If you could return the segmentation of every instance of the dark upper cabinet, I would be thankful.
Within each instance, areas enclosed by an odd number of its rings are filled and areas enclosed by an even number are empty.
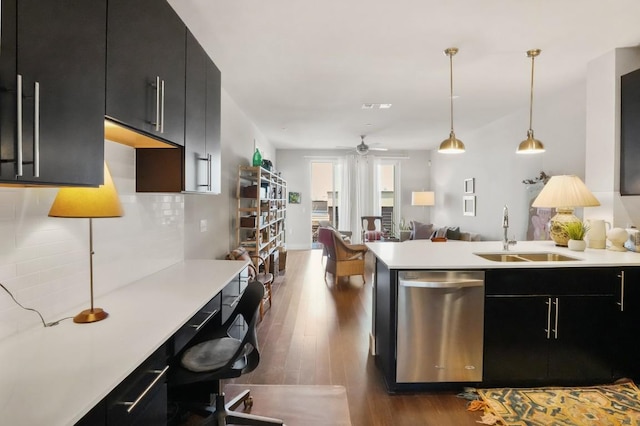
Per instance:
[[[207,153],[211,156],[209,168],[210,175],[209,182],[210,187],[209,191],[217,194],[221,193],[221,72],[209,58],[207,64],[207,98],[206,121],[206,145]]]
[[[185,191],[220,193],[220,95],[221,73],[191,33],[187,31],[187,59],[185,133]]]
[[[220,133],[221,93],[221,73],[191,33],[187,31],[186,45],[185,123],[184,150],[175,150],[160,148],[146,149],[138,149],[136,155],[136,191],[141,192],[194,192],[212,194],[221,193],[221,156]]]
[[[164,0],[109,0],[108,7],[106,116],[111,119],[130,128],[179,145],[184,145],[185,93],[185,43],[186,27],[168,3]]]
[[[1,0],[0,89],[0,182],[74,185],[97,185],[102,183],[103,177],[106,27],[106,0],[85,1],[75,0],[40,1],[36,0]]]

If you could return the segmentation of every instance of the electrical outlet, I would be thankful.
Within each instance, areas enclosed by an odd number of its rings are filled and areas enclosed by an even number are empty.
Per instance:
[[[200,221],[200,232],[206,232],[207,230],[207,220],[203,219],[201,220]]]

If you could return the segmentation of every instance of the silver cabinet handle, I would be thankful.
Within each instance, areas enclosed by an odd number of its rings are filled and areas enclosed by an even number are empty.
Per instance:
[[[625,282],[624,271],[620,271],[622,272],[617,276],[621,279],[620,281],[621,291],[620,302],[616,303],[620,306],[620,311],[624,313],[624,302],[625,286]]]
[[[240,296],[238,296],[230,303],[223,303],[223,305],[233,308],[239,302],[240,298]]]
[[[34,84],[34,131],[33,162],[33,177],[39,177],[40,167],[39,159],[40,149],[40,87],[39,82],[36,81]]]
[[[212,156],[211,154],[207,154],[207,157],[204,157],[198,158],[202,161],[206,161],[207,163],[207,183],[205,184],[199,184],[196,186],[203,187],[207,187],[207,191],[211,191],[212,189],[212,176],[211,172]]]
[[[430,288],[452,288],[475,287],[480,287],[484,286],[484,280],[468,279],[455,279],[447,281],[433,281],[423,280],[419,279],[400,280],[400,286],[407,287]]]
[[[220,310],[216,309],[214,311],[210,312],[205,312],[209,314],[200,324],[190,324],[189,326],[196,329],[195,330],[195,331],[199,331],[211,318],[219,312],[219,311]]]
[[[135,408],[136,406],[146,395],[155,385],[166,373],[169,368],[168,364],[163,370],[152,370],[149,372],[157,374],[156,378],[152,381],[150,385],[132,402],[120,402],[119,404],[128,406],[127,413],[131,413]]]
[[[160,116],[160,133],[164,133],[164,121],[165,99],[165,82],[163,79],[161,82],[161,93],[160,97],[161,97],[160,105],[161,109]]]
[[[551,327],[551,309],[552,311],[551,302],[551,298],[549,297],[546,303],[548,307],[547,318],[547,326],[545,330],[545,331],[547,335],[547,339],[550,339]]]
[[[17,164],[17,171],[16,176],[20,178],[23,174],[23,136],[22,132],[23,128],[22,98],[23,94],[22,85],[22,75],[18,74],[17,77],[17,149],[16,158]]]
[[[212,154],[208,154],[207,157],[207,187],[208,191],[212,191],[212,170],[211,172],[212,164]]]
[[[154,87],[156,91],[156,113],[155,122],[151,124],[155,125],[155,130],[158,131],[160,130],[160,77],[156,75],[156,79],[155,83],[156,84],[151,86]]]
[[[556,296],[554,304],[555,306],[555,314],[554,333],[554,339],[558,339],[558,327],[559,307],[559,300]]]

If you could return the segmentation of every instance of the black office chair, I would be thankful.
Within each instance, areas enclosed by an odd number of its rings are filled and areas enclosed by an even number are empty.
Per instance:
[[[185,395],[192,403],[194,398],[200,400],[201,404],[194,404],[188,411],[207,417],[207,425],[221,426],[226,424],[261,425],[284,425],[282,420],[231,411],[244,402],[245,406],[253,404],[248,389],[226,404],[221,380],[238,377],[255,369],[259,363],[260,357],[257,339],[256,326],[258,316],[257,312],[264,296],[264,287],[259,281],[250,281],[231,316],[221,327],[211,331],[204,337],[196,337],[197,341],[182,353],[179,365],[171,369],[168,380],[170,400],[184,400]],[[248,326],[242,341],[232,337],[227,332],[235,322],[239,315]],[[215,405],[211,405],[213,397],[215,394]]]

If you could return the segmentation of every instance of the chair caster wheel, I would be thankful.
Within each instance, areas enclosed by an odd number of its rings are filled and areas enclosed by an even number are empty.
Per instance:
[[[253,405],[253,398],[254,397],[250,396],[246,398],[243,403],[245,408],[251,408]]]

